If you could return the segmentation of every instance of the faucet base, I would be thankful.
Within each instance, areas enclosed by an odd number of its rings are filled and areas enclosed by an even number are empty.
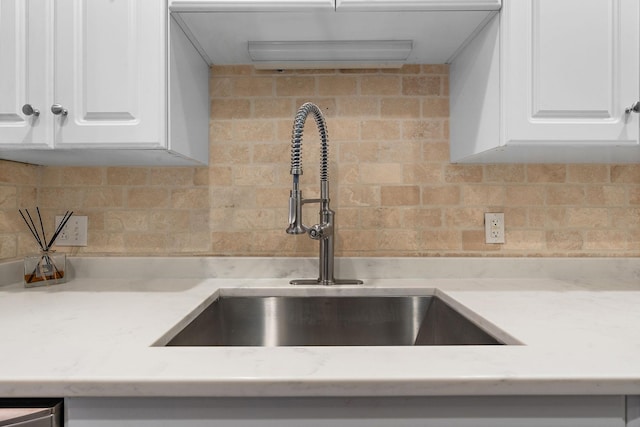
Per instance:
[[[363,284],[363,280],[353,279],[334,279],[331,281],[322,281],[319,279],[294,279],[289,282],[290,284],[295,285],[322,285],[326,286],[341,285],[358,285]]]

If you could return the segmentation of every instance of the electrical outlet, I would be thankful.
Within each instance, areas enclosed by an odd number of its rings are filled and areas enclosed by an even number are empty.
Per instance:
[[[505,243],[504,213],[485,213],[485,235],[487,244],[501,244]]]
[[[55,246],[87,246],[87,238],[88,220],[87,216],[80,216],[72,215],[58,236],[55,242]],[[62,216],[56,216],[55,219],[56,229],[64,217]]]

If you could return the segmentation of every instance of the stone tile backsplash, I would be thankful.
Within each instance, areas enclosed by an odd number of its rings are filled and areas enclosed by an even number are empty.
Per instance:
[[[210,166],[189,168],[117,167],[43,167],[0,161],[0,259],[14,259],[37,249],[17,212],[18,208],[40,206],[52,229],[54,215],[69,209],[89,217],[89,245],[85,248],[61,249],[74,254],[127,255],[317,256],[317,243],[304,236],[286,236],[291,128],[297,107],[308,100],[317,103],[325,113],[329,133],[332,206],[337,212],[338,237],[336,251],[339,256],[640,256],[640,165],[453,165],[448,162],[448,67],[444,65],[405,66],[399,70],[308,70],[277,72],[256,71],[250,67],[211,67]],[[303,140],[303,194],[308,198],[318,194],[319,138],[311,117]],[[506,242],[503,246],[484,244],[483,212],[505,212]],[[306,223],[314,223],[318,214],[315,205],[306,205]]]

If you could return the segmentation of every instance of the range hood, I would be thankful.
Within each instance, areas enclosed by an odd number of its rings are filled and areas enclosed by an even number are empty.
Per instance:
[[[262,69],[396,67],[408,64],[449,63],[455,56],[500,9],[502,0],[170,0],[169,10],[204,58],[209,64],[224,65],[250,64]]]

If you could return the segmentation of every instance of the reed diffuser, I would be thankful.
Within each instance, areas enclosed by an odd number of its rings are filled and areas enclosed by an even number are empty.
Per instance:
[[[27,208],[24,214],[21,209],[19,212],[32,235],[35,239],[40,249],[40,253],[25,257],[24,264],[24,283],[26,287],[32,287],[64,283],[66,280],[65,276],[66,264],[66,255],[63,253],[57,254],[51,248],[60,233],[64,228],[73,213],[67,211],[53,233],[50,239],[47,238],[39,208],[36,206],[37,218],[40,227],[40,231]]]

